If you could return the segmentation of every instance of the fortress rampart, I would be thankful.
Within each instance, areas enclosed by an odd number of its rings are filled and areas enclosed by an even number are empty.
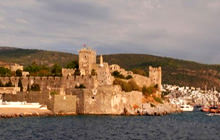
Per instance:
[[[23,90],[24,92],[27,91],[29,85],[29,89],[33,84],[37,84],[40,86],[40,90],[43,91],[48,91],[59,88],[64,88],[62,89],[71,88],[75,88],[76,84],[77,85],[83,84],[86,88],[90,89],[94,87],[95,86],[96,78],[97,77],[91,76],[69,76],[65,77],[0,77],[0,79],[4,85],[5,84],[8,83],[10,80],[14,86],[17,87],[19,82],[19,78],[22,82]]]

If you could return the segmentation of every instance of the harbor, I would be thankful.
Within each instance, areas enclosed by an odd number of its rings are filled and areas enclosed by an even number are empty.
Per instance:
[[[203,112],[212,113],[220,113],[220,92],[216,91],[214,88],[211,90],[203,90],[199,88],[189,87],[182,87],[170,85],[164,85],[163,88],[163,92],[167,94],[165,97],[170,101],[170,103],[183,109],[183,111],[188,111],[199,110]]]

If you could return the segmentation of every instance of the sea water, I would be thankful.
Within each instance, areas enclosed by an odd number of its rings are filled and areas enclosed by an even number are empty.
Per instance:
[[[191,139],[196,140],[220,140],[220,116],[208,116],[204,113],[200,112],[187,112],[185,113],[175,114],[163,116],[87,116],[87,115],[59,117],[30,117],[22,118],[0,119],[0,140],[60,140],[67,140],[74,139],[79,140],[112,139],[129,140],[127,139],[160,140],[172,139],[179,140]]]

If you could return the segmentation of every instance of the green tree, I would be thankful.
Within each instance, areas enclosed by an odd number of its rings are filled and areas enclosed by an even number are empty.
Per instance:
[[[76,69],[74,68],[78,69],[79,67],[78,61],[71,61],[71,62],[67,64],[65,68],[69,68]]]
[[[27,67],[24,68],[24,71],[27,71],[31,74],[39,72],[41,68],[40,67],[40,66],[35,63],[31,63],[33,64],[27,66]]]
[[[16,76],[21,77],[22,76],[22,72],[19,68],[17,71],[16,69]]]
[[[11,72],[8,68],[0,67],[0,76],[4,77],[7,76],[11,76]]]
[[[55,76],[62,76],[62,67],[60,65],[56,64],[54,64],[51,70],[52,75]]]

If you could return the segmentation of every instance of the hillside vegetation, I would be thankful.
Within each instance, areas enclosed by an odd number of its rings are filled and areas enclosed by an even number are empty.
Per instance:
[[[208,88],[212,88],[216,87],[220,91],[220,65],[210,65],[202,64],[194,62],[175,59],[165,57],[161,57],[144,54],[115,54],[111,55],[104,55],[104,61],[110,64],[118,64],[127,70],[139,69],[144,71],[145,74],[148,75],[148,66],[161,66],[163,73],[163,84],[173,84],[181,86],[192,86],[204,88],[207,86]],[[13,48],[9,48],[5,47],[0,49],[0,61],[18,63],[26,66],[34,63],[48,66],[52,67],[55,63],[65,67],[70,61],[77,60],[77,56],[70,53],[66,53],[50,51],[36,50],[23,49]]]

